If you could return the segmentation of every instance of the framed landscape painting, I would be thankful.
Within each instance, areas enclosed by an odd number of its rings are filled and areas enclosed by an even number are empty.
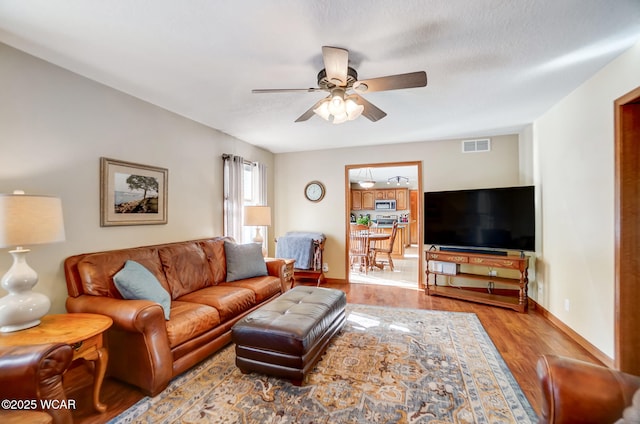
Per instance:
[[[167,193],[168,169],[110,159],[102,157],[101,162],[101,185],[100,189],[101,205],[101,213],[100,226],[108,226],[139,225],[167,224]]]

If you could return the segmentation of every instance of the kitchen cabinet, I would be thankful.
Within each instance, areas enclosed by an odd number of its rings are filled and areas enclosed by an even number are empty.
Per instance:
[[[396,210],[409,210],[409,193],[408,189],[387,189],[363,190],[351,189],[351,211],[364,210],[375,210],[375,200],[396,200]]]
[[[410,243],[417,244],[419,239],[418,234],[418,226],[417,219],[422,219],[418,215],[418,203],[419,199],[417,190],[410,190],[409,195],[409,208],[410,212],[409,235],[409,239]]]
[[[375,191],[371,190],[351,190],[351,211],[366,210],[375,210]]]
[[[396,209],[399,210],[405,210],[409,209],[408,204],[408,189],[397,189],[393,191],[395,191],[396,205]]]
[[[396,199],[396,190],[394,189],[380,189],[374,191],[376,200],[383,200]]]
[[[361,210],[362,208],[362,191],[360,190],[351,190],[351,210]]]
[[[362,210],[373,210],[375,207],[375,202],[374,191],[362,191]]]

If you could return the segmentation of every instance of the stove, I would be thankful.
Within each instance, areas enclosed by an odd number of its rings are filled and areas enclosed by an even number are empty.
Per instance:
[[[392,227],[394,223],[394,222],[398,221],[398,215],[377,215],[376,218],[376,222],[378,227]]]

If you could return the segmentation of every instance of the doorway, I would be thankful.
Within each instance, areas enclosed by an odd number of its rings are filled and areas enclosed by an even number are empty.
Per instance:
[[[640,310],[637,306],[640,302],[640,222],[637,217],[640,210],[640,87],[614,101],[615,115],[615,320],[615,367],[624,372],[640,375]]]
[[[422,162],[418,161],[379,163],[345,165],[345,246],[345,258],[347,283],[356,283],[381,284],[424,289],[422,255],[423,235],[422,226]],[[351,223],[360,217],[368,216],[376,226],[379,221],[388,225],[394,220],[399,221],[392,256],[395,270],[391,270],[389,263],[382,267],[375,267],[366,273],[351,270],[349,252],[349,238]],[[388,210],[375,207],[375,196],[379,196],[379,200],[394,200],[392,208]],[[362,188],[359,183],[366,180],[371,182]],[[386,232],[387,228],[378,228],[377,231]]]

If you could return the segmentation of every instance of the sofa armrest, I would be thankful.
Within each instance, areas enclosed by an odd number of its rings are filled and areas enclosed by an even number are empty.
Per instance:
[[[538,360],[537,371],[543,395],[540,423],[552,423],[556,424],[577,422],[584,423],[612,423],[621,418],[625,407],[631,405],[633,396],[640,386],[640,377],[635,376],[601,366],[573,359],[550,355],[544,355]]]
[[[286,265],[283,259],[270,258],[266,260],[267,271],[270,276],[274,276],[279,277],[281,283],[282,293],[286,292],[288,288],[285,281],[284,277],[285,273],[285,267]]]
[[[62,375],[70,365],[73,354],[72,348],[68,345],[59,343],[49,344],[20,346],[0,347],[0,398],[27,401],[56,400],[65,401],[67,400],[62,383]],[[53,422],[57,424],[72,422],[71,410],[66,408],[43,409],[53,417]],[[42,409],[39,403],[36,409]]]
[[[281,277],[283,274],[285,263],[283,259],[268,258],[266,261],[267,271],[269,275],[274,276]]]
[[[128,300],[89,295],[67,298],[66,307],[69,312],[79,312],[103,314],[112,318],[113,324],[106,333],[109,349],[108,373],[121,380],[141,388],[146,395],[154,396],[166,387],[173,374],[173,358],[167,332],[166,322],[163,309],[160,305],[154,302],[145,300]]]
[[[164,312],[160,304],[147,300],[132,300],[116,299],[107,297],[88,295],[81,295],[77,297],[68,297],[66,303],[66,308],[69,313],[94,313],[108,316],[112,318],[114,327],[127,331],[136,332],[145,332],[148,327],[161,324],[164,328],[165,322]]]

